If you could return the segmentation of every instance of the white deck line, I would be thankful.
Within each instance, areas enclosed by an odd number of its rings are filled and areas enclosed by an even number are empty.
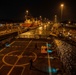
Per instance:
[[[52,75],[51,71],[50,73],[51,67],[50,60],[50,56],[48,52],[47,55],[48,53],[48,63],[49,71],[49,75]],[[48,47],[47,45],[47,49],[48,51]],[[48,44],[47,41],[46,44]]]
[[[51,71],[50,73],[51,68],[50,59],[49,52],[48,54],[48,63],[49,71],[49,75],[52,75]]]

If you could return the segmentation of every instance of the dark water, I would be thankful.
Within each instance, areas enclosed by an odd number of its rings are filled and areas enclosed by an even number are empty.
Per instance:
[[[76,47],[69,44],[63,41],[59,40],[55,40],[57,39],[54,40],[57,46],[58,50],[57,49],[58,55],[59,55],[61,60],[63,63],[64,68],[66,73],[66,75],[76,75]]]

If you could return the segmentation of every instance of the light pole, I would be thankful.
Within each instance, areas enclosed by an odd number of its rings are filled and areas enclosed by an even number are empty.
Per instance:
[[[42,20],[42,16],[39,16],[40,22]]]
[[[26,10],[26,15],[28,15],[28,10]]]
[[[62,22],[63,10],[64,4],[61,4],[61,20]]]
[[[26,17],[25,15],[26,19],[27,21],[28,14],[28,10],[26,10]]]

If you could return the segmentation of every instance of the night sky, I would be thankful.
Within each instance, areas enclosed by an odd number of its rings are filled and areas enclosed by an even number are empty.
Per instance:
[[[0,1],[0,19],[4,19],[8,20],[6,19],[11,20],[9,19],[18,20],[24,20],[25,18],[25,13],[27,9],[29,12],[33,17],[37,17],[42,16],[42,18],[46,18],[44,17],[51,19],[49,20],[54,20],[54,15],[57,15],[59,20],[60,18],[60,4],[63,3],[64,3],[63,18],[63,20],[76,20],[76,1],[74,0],[4,0]]]

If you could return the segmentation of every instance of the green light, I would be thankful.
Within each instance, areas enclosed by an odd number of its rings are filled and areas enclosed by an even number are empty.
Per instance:
[[[51,44],[46,44],[47,47],[51,47]]]
[[[48,53],[52,53],[54,51],[50,50],[47,50]]]
[[[6,42],[5,46],[8,47],[11,45],[7,43]]]
[[[49,72],[53,73],[57,73],[57,69],[56,68],[52,68],[48,70],[50,71]]]

